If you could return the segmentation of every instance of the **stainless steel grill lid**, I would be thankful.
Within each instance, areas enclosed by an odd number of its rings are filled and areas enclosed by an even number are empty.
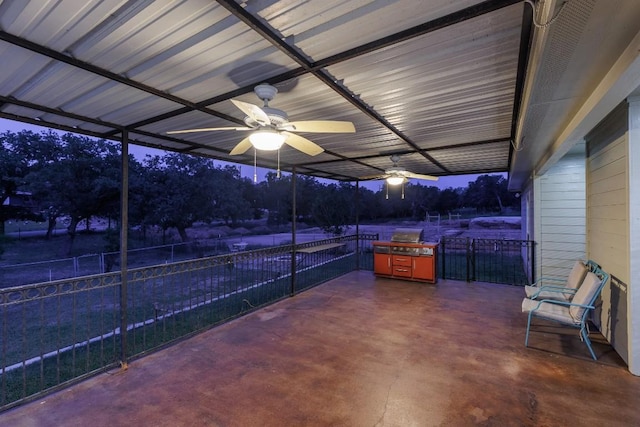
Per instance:
[[[423,229],[415,228],[396,228],[393,232],[391,239],[391,242],[412,243],[421,243],[423,240]]]

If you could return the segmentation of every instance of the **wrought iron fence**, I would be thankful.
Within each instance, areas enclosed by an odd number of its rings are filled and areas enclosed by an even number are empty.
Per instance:
[[[371,242],[378,236],[361,234],[310,242],[228,254],[128,270],[126,281],[116,272],[53,281],[45,283],[0,289],[0,411],[77,380],[115,366],[129,358],[140,355],[224,321],[235,317],[356,269],[372,269],[373,262]]]
[[[118,251],[83,255],[74,257],[27,263],[8,265],[0,265],[0,288],[4,287],[17,286],[35,283],[50,282],[57,280],[116,271],[120,269],[120,253]],[[187,242],[152,246],[141,248],[129,249],[127,253],[129,269],[169,263],[224,254],[231,252],[238,251],[238,247],[242,248],[247,247],[247,243],[236,242],[237,238],[225,239],[199,239]],[[296,238],[311,241],[322,239],[322,234],[299,234]],[[285,244],[284,242],[276,243],[283,238],[274,236],[272,246]]]
[[[525,285],[533,281],[535,272],[534,257],[534,242],[526,240],[459,238],[443,237],[439,246],[440,265],[439,276],[444,279],[464,280],[517,285]]]
[[[9,288],[0,289],[0,410],[7,408],[106,369],[180,339],[356,269],[373,270],[372,242],[379,238],[373,234],[362,234],[201,258],[129,270],[124,282],[119,271]],[[442,240],[439,249],[440,278],[519,284],[529,283],[523,261],[533,250],[533,241],[446,238]]]

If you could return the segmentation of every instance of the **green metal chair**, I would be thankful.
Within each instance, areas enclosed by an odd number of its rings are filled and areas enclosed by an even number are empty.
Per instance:
[[[569,301],[577,291],[589,271],[593,272],[598,266],[594,261],[588,260],[585,265],[581,260],[577,260],[574,265],[570,273],[566,279],[551,277],[544,277],[539,279],[531,285],[525,286],[525,293],[527,298],[540,300],[541,299],[549,299]]]
[[[550,320],[579,329],[581,340],[586,344],[593,359],[598,360],[592,348],[589,333],[588,322],[591,314],[595,308],[595,303],[610,276],[593,262],[591,266],[594,271],[588,271],[576,292],[572,294],[569,300],[549,299],[539,299],[525,298],[522,303],[522,311],[528,313],[528,318],[525,344],[528,348],[528,342],[531,324],[533,317],[538,317],[543,319]]]

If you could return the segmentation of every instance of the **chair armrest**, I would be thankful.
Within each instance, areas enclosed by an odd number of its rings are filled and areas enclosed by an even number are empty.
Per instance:
[[[540,291],[545,291],[562,293],[575,294],[577,290],[576,289],[558,286],[545,285],[541,287],[540,286]]]
[[[551,277],[541,277],[531,284],[531,286],[537,286],[535,287],[544,286],[542,283],[544,281],[548,281],[560,283],[565,283],[566,279]]]
[[[539,301],[539,303],[534,310],[538,308],[543,302],[545,302],[557,305],[561,305],[569,307],[573,306],[577,307],[581,307],[587,309],[595,309],[595,306],[585,304],[581,304],[573,303],[568,301],[564,301],[548,299],[544,299]]]
[[[557,286],[544,285],[539,287],[529,298],[531,299],[535,299],[541,294],[539,293],[548,292],[562,294],[575,295],[577,290],[572,288]]]

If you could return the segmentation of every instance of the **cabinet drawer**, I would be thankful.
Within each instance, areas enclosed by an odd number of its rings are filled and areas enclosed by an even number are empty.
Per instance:
[[[402,256],[394,255],[393,258],[393,265],[396,266],[402,266],[411,267],[412,265],[412,258],[409,256]]]
[[[403,277],[409,277],[409,279],[412,275],[412,271],[411,267],[407,267],[394,265],[393,270],[393,274],[394,276]]]

